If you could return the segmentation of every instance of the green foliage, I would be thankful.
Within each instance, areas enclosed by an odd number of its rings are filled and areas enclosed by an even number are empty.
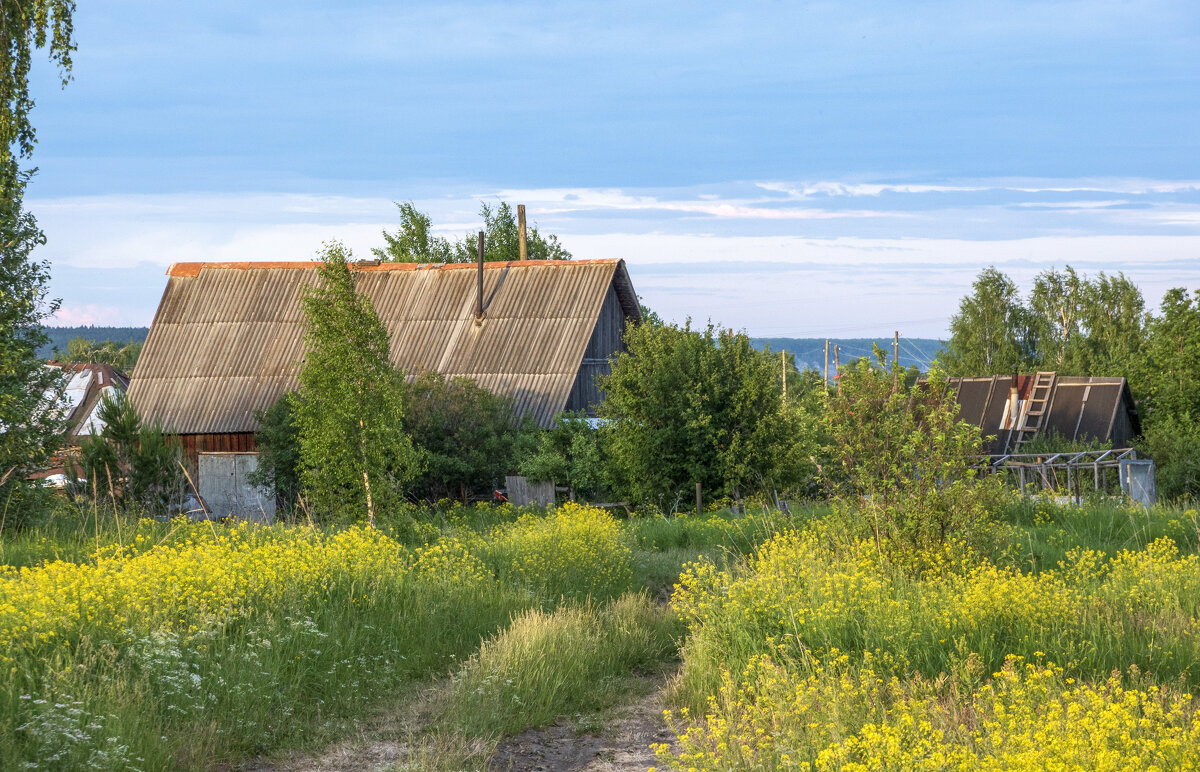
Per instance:
[[[126,373],[131,373],[143,346],[141,342],[107,340],[100,342],[80,336],[69,340],[65,351],[56,349],[53,355],[54,360],[69,363],[100,363],[107,364]]]
[[[951,375],[984,375],[1031,369],[1037,349],[1031,343],[1031,316],[1021,303],[1015,282],[992,266],[980,272],[973,285],[972,294],[962,299],[959,310],[950,320],[951,337],[940,360]]]
[[[299,430],[296,417],[298,394],[289,390],[268,409],[255,411],[254,417],[259,426],[254,438],[257,451],[257,467],[249,477],[250,482],[270,492],[276,500],[277,507],[285,514],[293,511],[301,490],[300,470],[301,466]]]
[[[114,505],[124,508],[135,506],[159,516],[179,511],[186,496],[186,480],[182,466],[183,453],[177,439],[167,434],[159,424],[144,424],[131,399],[123,395],[112,397],[106,393],[101,398],[99,417],[105,426],[100,435],[92,435],[82,439],[78,470],[68,469],[69,474],[84,477],[83,494],[111,500]]]
[[[684,327],[641,325],[630,328],[625,335],[628,351],[618,354],[611,374],[600,381],[606,396],[598,412],[608,420],[602,430],[614,484],[619,492],[642,504],[666,510],[691,501],[695,482],[700,482],[709,497],[786,489],[803,483],[809,471],[810,418],[797,404],[783,404],[778,362],[752,347],[747,336],[709,326],[703,331],[693,330],[688,322]]]
[[[509,627],[486,641],[457,674],[438,721],[444,727],[476,736],[495,737],[550,723],[559,717],[608,707],[626,695],[632,671],[652,667],[673,653],[674,620],[644,595],[629,594],[608,605],[568,605],[549,613],[535,608],[516,616]]]
[[[57,302],[46,302],[49,277],[49,265],[32,261],[32,250],[45,241],[32,215],[22,210],[21,199],[28,175],[15,174],[0,180],[0,277],[0,507],[13,507],[14,520],[24,518],[24,509],[15,505],[36,499],[31,493],[16,490],[28,486],[26,476],[46,468],[50,457],[58,445],[66,425],[59,407],[65,380],[61,370],[46,368],[35,350],[45,340],[41,320],[57,308]]]
[[[520,470],[529,480],[537,482],[550,481],[567,486],[575,496],[587,500],[594,500],[610,487],[606,474],[605,457],[600,440],[600,433],[585,413],[568,411],[557,416],[553,427],[538,434],[536,448],[522,460]]]
[[[517,460],[534,440],[538,429],[531,419],[518,417],[513,399],[495,394],[462,377],[448,379],[435,371],[424,371],[404,387],[405,405],[404,427],[417,447],[424,451],[425,469],[415,482],[415,493],[429,500],[451,497],[467,498],[469,494],[491,489],[506,474],[517,469]]]
[[[1160,500],[1190,499],[1194,501],[1200,499],[1200,425],[1186,414],[1158,416],[1147,425],[1138,447],[1155,462],[1157,491]]]
[[[1121,273],[1111,277],[1102,272],[1092,279],[1068,266],[1061,272],[1052,268],[1037,275],[1027,303],[1023,303],[1011,278],[992,267],[984,270],[975,281],[972,294],[961,301],[959,313],[951,320],[952,335],[941,360],[951,375],[991,375],[1015,371],[1052,370],[1064,375],[1130,376],[1135,371],[1147,321],[1141,291]]]
[[[46,241],[33,216],[23,209],[23,194],[32,173],[20,170],[18,159],[30,157],[37,137],[28,115],[35,103],[28,89],[34,48],[48,48],[50,58],[58,67],[64,86],[69,79],[74,48],[72,18],[75,3],[69,0],[0,0],[0,507],[7,522],[20,522],[33,515],[42,497],[25,478],[31,473],[45,468],[64,427],[57,410],[62,383],[60,374],[43,367],[35,352],[47,340],[40,322],[58,308],[57,301],[47,301],[49,264],[32,260],[32,251]]]
[[[374,255],[383,261],[421,263],[454,263],[475,262],[478,258],[477,233],[469,233],[456,242],[431,234],[432,222],[428,215],[417,210],[412,202],[396,203],[400,212],[401,226],[394,232],[383,231],[385,247],[372,249]],[[506,261],[519,259],[519,229],[513,208],[502,200],[495,208],[483,201],[480,210],[485,234],[484,261]],[[563,260],[571,258],[571,254],[561,245],[554,234],[542,234],[533,223],[527,226],[527,255],[529,260]]]
[[[302,301],[306,323],[306,353],[299,377],[300,389],[295,412],[299,435],[303,493],[320,515],[342,519],[367,517],[373,524],[376,508],[390,508],[402,502],[404,487],[417,473],[420,465],[419,455],[404,432],[404,387],[402,374],[390,365],[388,335],[366,295],[357,293],[349,266],[350,252],[336,241],[323,248],[319,285],[306,289]]]
[[[958,405],[942,371],[933,368],[925,385],[907,394],[899,388],[895,375],[862,359],[855,366],[842,369],[839,391],[831,396],[827,416],[832,469],[827,470],[827,479],[836,499],[835,513],[851,536],[869,536],[882,555],[906,565],[916,565],[923,552],[956,540],[976,542],[986,535],[991,510],[1000,500],[1004,484],[995,476],[979,477],[974,458],[983,452],[979,428],[958,420]]]

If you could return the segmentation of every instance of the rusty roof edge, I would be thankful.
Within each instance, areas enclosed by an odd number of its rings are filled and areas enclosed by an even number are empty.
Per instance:
[[[322,263],[318,261],[239,261],[235,262],[174,262],[168,269],[165,275],[179,277],[197,277],[202,269],[245,270],[310,269],[319,267]],[[410,263],[388,262],[369,264],[350,262],[351,270],[368,272],[385,271],[440,270],[477,269],[477,263]],[[544,266],[566,267],[571,266],[607,264],[624,264],[622,259],[603,258],[582,260],[557,260],[489,261],[484,263],[485,269]]]

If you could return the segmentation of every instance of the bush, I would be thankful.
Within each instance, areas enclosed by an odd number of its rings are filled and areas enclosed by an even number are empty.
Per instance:
[[[754,347],[746,335],[709,326],[703,331],[691,329],[690,322],[683,327],[646,325],[631,327],[626,334],[627,352],[618,353],[610,375],[600,380],[606,396],[598,412],[609,421],[602,429],[613,481],[621,495],[664,512],[692,497],[695,483],[701,483],[708,496],[731,496],[787,489],[803,482],[811,471],[811,436],[803,410],[783,402],[778,363]]]
[[[582,412],[565,412],[557,416],[553,427],[538,434],[536,448],[522,460],[520,468],[523,475],[535,482],[551,481],[568,486],[573,496],[594,500],[609,488],[599,431]]]
[[[544,518],[528,514],[502,533],[492,549],[492,561],[502,579],[525,586],[549,600],[560,596],[601,599],[614,597],[629,589],[633,573],[633,554],[625,534],[619,523],[604,510],[569,502]]]
[[[1140,442],[1142,451],[1155,461],[1157,486],[1160,499],[1168,500],[1200,498],[1200,426],[1187,415],[1180,417],[1170,416],[1149,424]]]
[[[424,451],[425,468],[414,483],[414,494],[431,501],[449,497],[465,500],[481,491],[489,493],[503,475],[517,470],[518,460],[533,442],[537,428],[528,417],[523,420],[517,415],[513,399],[494,394],[468,378],[459,377],[450,379],[434,371],[424,371],[405,386],[405,406],[404,427],[416,446]]]
[[[898,375],[873,366],[865,359],[840,372],[840,390],[831,397],[827,418],[829,426],[831,468],[826,477],[836,498],[835,511],[851,537],[868,536],[881,554],[911,565],[920,558],[920,552],[942,546],[952,539],[976,541],[987,536],[991,512],[1003,500],[1004,484],[997,476],[981,477],[976,464],[983,447],[979,429],[958,419],[958,405],[941,371],[932,369],[926,382],[907,394],[898,385]]]

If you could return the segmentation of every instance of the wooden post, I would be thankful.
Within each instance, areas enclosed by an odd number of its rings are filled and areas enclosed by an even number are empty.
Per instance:
[[[893,347],[894,351],[893,364],[894,368],[898,368],[898,341],[899,335],[898,331],[894,331],[894,338]]]
[[[519,258],[522,262],[528,259],[527,252],[526,217],[525,204],[518,204],[518,232],[519,254]]]
[[[475,318],[477,323],[482,322],[484,312],[483,307],[484,271],[484,231],[478,231],[478,266],[477,273],[478,277],[477,286],[477,298]]]
[[[702,493],[701,483],[697,481],[695,485],[696,495],[696,513],[698,517],[703,514]]]
[[[828,389],[828,382],[829,378],[828,374],[829,356],[829,345],[830,347],[829,339],[826,339],[825,343],[824,364],[824,382],[826,390]]]

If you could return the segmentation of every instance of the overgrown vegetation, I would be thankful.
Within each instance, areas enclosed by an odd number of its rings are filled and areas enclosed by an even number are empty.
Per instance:
[[[737,497],[755,492],[771,492],[802,484],[813,471],[811,417],[793,404],[783,403],[778,366],[773,358],[752,347],[746,335],[709,326],[695,331],[689,325],[642,325],[629,329],[625,340],[629,351],[618,354],[610,375],[600,380],[606,396],[598,411],[607,422],[601,430],[614,484],[621,494],[642,505],[669,512],[687,504],[697,482],[711,496]]]

